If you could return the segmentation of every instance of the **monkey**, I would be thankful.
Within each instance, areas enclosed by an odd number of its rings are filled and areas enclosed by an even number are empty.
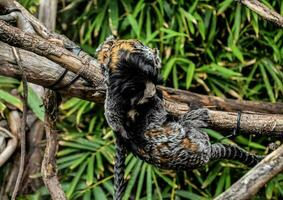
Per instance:
[[[97,57],[98,61],[101,65],[105,78],[106,91],[105,108],[105,114],[106,120],[118,138],[119,143],[123,143],[128,151],[133,153],[134,155],[150,164],[162,169],[181,170],[195,169],[203,166],[212,160],[225,159],[230,159],[237,160],[249,166],[257,164],[263,157],[254,155],[234,145],[228,145],[219,143],[211,144],[209,137],[206,132],[201,128],[207,128],[208,112],[207,108],[201,108],[188,112],[182,116],[178,117],[174,117],[167,112],[164,106],[162,93],[156,87],[162,80],[160,72],[161,66],[161,62],[158,50],[149,48],[137,40],[119,40],[109,36],[105,42],[101,44],[97,50]]]

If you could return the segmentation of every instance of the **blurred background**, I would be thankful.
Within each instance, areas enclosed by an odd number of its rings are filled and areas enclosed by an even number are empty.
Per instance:
[[[203,94],[229,98],[271,102],[283,102],[283,30],[271,23],[264,20],[250,10],[233,0],[157,0],[153,1],[147,0],[60,0],[58,6],[56,31],[67,36],[81,46],[85,51],[94,56],[95,50],[99,44],[105,40],[107,36],[113,35],[123,39],[133,38],[138,39],[150,47],[159,48],[162,61],[162,73],[164,80],[164,85]],[[95,199],[99,200],[112,199],[113,189],[114,140],[113,133],[107,125],[103,115],[103,106],[75,98],[65,99],[60,108],[60,114],[57,125],[60,134],[59,149],[57,160],[59,170],[58,175],[65,191],[69,199]],[[127,157],[126,166],[126,186],[125,199],[145,200],[166,199],[188,199],[195,200],[212,199],[224,191],[248,171],[247,167],[240,163],[226,160],[214,162],[200,169],[180,172],[159,170],[137,159],[131,154]],[[239,135],[232,140],[222,138],[231,133],[220,133],[208,129],[207,131],[213,142],[235,143],[253,153],[264,154],[270,152],[268,145],[275,139],[264,137],[255,137],[247,135]],[[283,199],[283,173],[272,179],[253,199]],[[20,199],[49,199],[48,192],[40,183],[33,187],[26,187]],[[0,93],[7,95],[13,89],[22,90],[22,86],[19,81],[10,78],[0,77]],[[261,0],[265,5],[283,15],[283,0]],[[20,0],[19,2],[37,16],[39,0]],[[0,99],[0,113],[7,112],[7,103],[17,104],[17,100],[5,102]],[[8,163],[0,169],[0,182],[4,180],[5,174],[9,167]],[[37,180],[41,175],[38,171],[30,179]],[[41,100],[35,97],[30,103],[40,104]],[[42,118],[39,110],[37,115]],[[44,140],[41,145],[44,149]]]

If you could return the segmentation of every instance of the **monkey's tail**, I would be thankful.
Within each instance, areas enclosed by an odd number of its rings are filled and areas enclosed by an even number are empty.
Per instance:
[[[127,154],[126,148],[121,140],[123,139],[118,136],[120,135],[116,136],[116,152],[115,156],[114,175],[114,200],[122,200],[123,195],[125,188],[124,178],[125,166],[126,152]]]
[[[229,145],[218,143],[211,145],[211,160],[224,159],[231,159],[239,161],[250,167],[255,165],[259,162],[264,158],[264,156],[260,156],[254,155],[234,145]]]

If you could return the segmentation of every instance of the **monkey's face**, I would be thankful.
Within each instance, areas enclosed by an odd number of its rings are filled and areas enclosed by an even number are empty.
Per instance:
[[[145,46],[141,43],[135,40],[125,40],[121,41],[117,41],[116,45],[113,46],[110,54],[108,66],[109,70],[109,87],[114,94],[120,96],[127,101],[132,105],[136,105],[143,104],[149,102],[153,98],[156,93],[156,85],[161,83],[162,79],[159,72],[160,66],[160,59],[157,50],[153,50]]]

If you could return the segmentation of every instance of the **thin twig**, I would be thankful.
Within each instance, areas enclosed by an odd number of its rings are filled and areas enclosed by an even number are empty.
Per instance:
[[[12,196],[12,200],[15,200],[16,197],[18,192],[21,181],[23,175],[25,162],[26,152],[26,135],[25,130],[26,126],[27,114],[27,108],[28,94],[28,90],[27,79],[22,64],[19,53],[17,52],[16,48],[13,47],[12,50],[16,60],[17,64],[18,65],[20,69],[22,74],[23,88],[23,114],[21,124],[21,137],[20,135],[21,150],[20,165],[18,174],[14,190]]]
[[[3,132],[1,133],[5,134],[11,138],[11,139],[8,140],[6,148],[0,153],[0,167],[9,159],[14,152],[17,146],[18,142],[18,140],[16,136],[11,133],[11,132],[4,128],[0,127],[0,133]]]

